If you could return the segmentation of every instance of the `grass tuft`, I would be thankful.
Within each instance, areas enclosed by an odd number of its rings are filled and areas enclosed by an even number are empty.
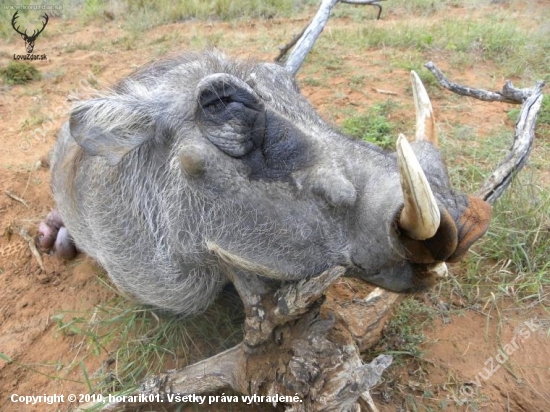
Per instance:
[[[89,356],[96,356],[103,359],[102,367],[91,374],[84,366],[82,356],[74,360],[73,364],[67,366],[68,372],[79,365],[82,369],[85,382],[91,393],[114,394],[134,388],[146,377],[169,369],[182,367],[213,355],[233,346],[243,340],[241,327],[244,317],[241,303],[235,292],[223,291],[221,298],[203,314],[191,318],[187,318],[165,313],[140,305],[133,305],[123,298],[118,297],[104,305],[98,306],[92,314],[60,313],[51,318],[57,323],[57,333],[81,338],[78,348]]]
[[[7,66],[0,68],[0,75],[3,79],[6,84],[10,85],[14,85],[23,84],[33,81],[41,79],[41,74],[38,69],[31,64],[24,62],[10,61]]]
[[[393,132],[395,128],[394,124],[388,120],[388,116],[395,107],[395,103],[391,100],[387,100],[386,102],[372,106],[366,114],[350,117],[344,120],[342,124],[343,132],[353,137],[359,138],[364,141],[369,142],[386,149],[393,147],[395,143]]]
[[[401,302],[396,308],[392,317],[384,327],[381,340],[377,343],[376,347],[367,354],[368,357],[373,357],[380,353],[391,354],[402,359],[407,356],[422,357],[422,352],[421,345],[425,340],[425,336],[423,332],[423,326],[427,324],[434,319],[437,313],[435,309],[413,297],[408,297]]]
[[[547,275],[550,271],[550,262],[547,255],[550,250],[550,194],[539,186],[528,180],[528,176],[524,174],[517,177],[510,187],[494,206],[493,217],[489,231],[476,246],[466,270],[466,281],[463,285],[466,291],[474,289],[481,299],[487,297],[490,293],[505,295],[512,298],[517,302],[528,300],[549,304],[544,292],[550,285],[550,280]]]

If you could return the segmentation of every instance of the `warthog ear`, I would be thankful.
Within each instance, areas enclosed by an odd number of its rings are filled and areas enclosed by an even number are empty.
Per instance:
[[[152,109],[143,96],[113,95],[84,101],[80,103],[72,110],[69,122],[70,132],[72,136],[88,155],[104,157],[109,165],[114,166],[129,152],[142,144],[154,136],[155,130],[153,114],[158,108]]]
[[[265,131],[265,110],[263,102],[250,86],[235,76],[220,73],[207,76],[197,85],[197,98],[198,104],[197,117],[199,127],[206,137],[210,141],[222,151],[232,157],[241,157],[249,153],[252,149],[261,145]]]

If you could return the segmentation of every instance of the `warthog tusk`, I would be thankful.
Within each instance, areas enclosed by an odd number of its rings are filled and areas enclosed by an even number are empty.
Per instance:
[[[429,141],[437,147],[438,143],[432,106],[429,97],[425,88],[417,73],[415,71],[411,71],[411,80],[414,98],[416,113],[416,130],[415,141]]]
[[[447,278],[448,276],[448,269],[446,263],[442,262],[441,262],[428,266],[428,271],[434,275],[440,278]]]
[[[433,237],[438,229],[440,224],[440,212],[430,186],[422,169],[412,149],[405,136],[400,133],[396,145],[401,184],[404,197],[404,207],[400,215],[399,224],[400,228],[404,230],[405,234],[414,239],[423,240]]]

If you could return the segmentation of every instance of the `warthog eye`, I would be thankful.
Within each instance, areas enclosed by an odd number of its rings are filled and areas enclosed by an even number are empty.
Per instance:
[[[226,74],[216,74],[207,77],[201,81],[198,87],[198,101],[199,105],[197,115],[199,126],[206,138],[226,154],[233,157],[242,157],[261,145],[265,129],[265,113],[264,104],[256,93],[243,81],[233,76]]]
[[[210,114],[214,114],[222,112],[232,101],[230,98],[223,97],[214,100],[210,103],[203,105],[204,110]]]
[[[308,163],[308,151],[306,145],[307,140],[301,131],[288,120],[267,106],[258,94],[246,83],[240,79],[228,74],[216,74],[205,77],[199,84],[197,116],[198,126],[206,138],[220,150],[231,157],[238,158],[248,165],[251,178],[281,179]]]

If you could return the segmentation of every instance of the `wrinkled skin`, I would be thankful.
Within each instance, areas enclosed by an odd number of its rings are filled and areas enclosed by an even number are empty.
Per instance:
[[[175,312],[190,314],[206,309],[226,281],[226,270],[280,280],[295,280],[316,275],[334,265],[348,266],[349,274],[394,291],[415,291],[433,283],[425,268],[434,262],[457,261],[486,230],[491,210],[486,203],[451,190],[445,166],[437,148],[429,142],[411,143],[432,188],[441,214],[441,226],[433,238],[421,241],[406,237],[397,224],[403,201],[395,153],[386,153],[371,145],[343,136],[325,123],[298,90],[291,76],[281,66],[234,61],[216,52],[182,55],[149,65],[118,84],[111,93],[79,104],[62,130],[52,158],[52,189],[63,221],[78,248],[99,261],[119,287],[144,302]]]

